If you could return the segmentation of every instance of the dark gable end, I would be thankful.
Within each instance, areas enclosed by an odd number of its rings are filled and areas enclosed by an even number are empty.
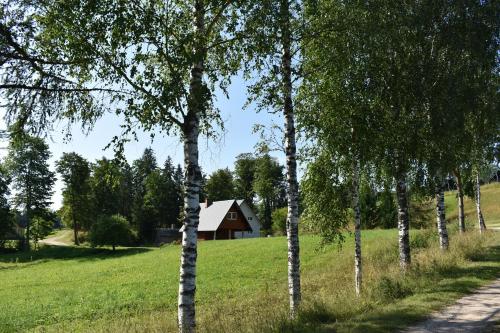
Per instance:
[[[222,222],[217,230],[226,229],[230,229],[236,231],[253,231],[250,225],[246,219],[241,209],[235,200],[232,205],[228,211]],[[236,216],[231,216],[231,213],[236,213]]]

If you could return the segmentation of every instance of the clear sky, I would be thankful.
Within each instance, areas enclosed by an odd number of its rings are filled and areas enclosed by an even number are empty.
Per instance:
[[[217,94],[216,106],[220,109],[225,128],[225,134],[216,142],[200,136],[200,163],[204,172],[208,174],[217,169],[228,167],[233,170],[235,157],[241,153],[254,152],[254,147],[259,139],[258,134],[252,134],[252,128],[254,124],[260,124],[269,125],[273,122],[280,125],[283,123],[282,116],[262,112],[257,114],[251,106],[243,111],[243,106],[246,100],[246,87],[241,77],[235,77],[229,89],[229,100],[221,93]],[[52,155],[50,162],[52,170],[55,170],[55,161],[59,159],[63,152],[77,152],[92,162],[103,156],[111,158],[113,154],[113,149],[104,150],[105,146],[109,143],[113,136],[120,133],[120,119],[115,115],[109,114],[98,120],[93,131],[86,136],[76,126],[72,131],[72,138],[71,142],[65,142],[62,132],[62,125],[51,133],[51,137],[47,139]],[[178,137],[157,136],[152,143],[148,133],[141,133],[138,137],[138,142],[130,142],[125,147],[125,156],[129,162],[141,156],[145,148],[150,147],[154,149],[159,165],[163,164],[167,156],[171,156],[175,164],[183,164],[183,147]],[[57,179],[52,208],[56,209],[61,206],[62,199],[61,195],[62,183]],[[282,153],[277,152],[272,154],[279,159],[280,163],[284,163],[284,157]],[[0,156],[5,156],[7,150],[1,149]],[[5,128],[2,114],[0,128]],[[5,147],[6,143],[2,142],[0,146]]]

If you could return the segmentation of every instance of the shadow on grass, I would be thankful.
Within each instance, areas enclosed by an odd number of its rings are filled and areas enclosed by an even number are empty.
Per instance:
[[[153,249],[143,247],[131,248],[119,248],[114,251],[110,249],[102,248],[78,247],[68,246],[69,247],[55,246],[45,246],[37,251],[21,252],[0,255],[0,263],[23,263],[52,260],[71,260],[86,261],[103,260],[144,253],[152,250]]]
[[[493,262],[500,262],[500,246],[493,246],[488,248],[489,251],[485,253],[477,258],[474,258],[473,262],[474,261]]]
[[[320,304],[316,304],[312,309],[305,310],[301,315],[298,323],[291,324],[286,330],[276,330],[282,332],[337,332],[340,324],[341,331],[356,332],[371,332],[378,333],[399,331],[426,319],[430,312],[454,300],[456,296],[468,294],[481,287],[485,281],[491,281],[500,277],[500,266],[491,263],[500,263],[500,246],[492,246],[486,252],[470,261],[474,264],[468,267],[452,267],[434,272],[423,273],[429,278],[435,278],[437,283],[428,289],[419,290],[412,296],[393,304],[381,304],[379,309],[373,309],[367,312],[336,324],[334,314]]]

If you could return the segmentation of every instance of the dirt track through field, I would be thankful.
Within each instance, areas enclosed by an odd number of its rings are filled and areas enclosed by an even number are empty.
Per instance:
[[[68,244],[64,242],[63,242],[60,240],[66,236],[63,234],[61,235],[59,235],[51,237],[41,240],[40,241],[41,244],[57,246],[68,246]]]
[[[500,279],[497,279],[495,282],[478,290],[473,294],[463,297],[454,304],[438,313],[433,314],[429,319],[420,324],[403,331],[405,333],[455,333],[475,332],[497,332],[494,327],[496,322],[500,321]]]

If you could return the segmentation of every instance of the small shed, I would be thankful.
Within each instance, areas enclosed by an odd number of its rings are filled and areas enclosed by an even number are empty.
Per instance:
[[[179,232],[178,228],[175,228],[173,224],[170,228],[157,228],[155,231],[155,242],[154,240],[155,245],[159,246],[163,244],[171,243],[175,241],[181,240],[181,235]]]

